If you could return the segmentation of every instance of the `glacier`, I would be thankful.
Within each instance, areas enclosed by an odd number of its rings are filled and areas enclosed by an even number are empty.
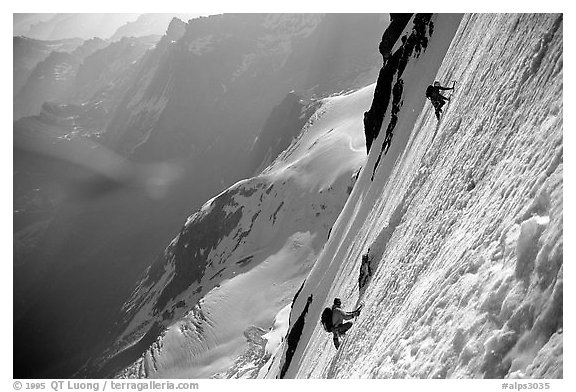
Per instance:
[[[277,317],[278,312],[284,312],[318,256],[355,182],[360,169],[366,160],[364,136],[361,131],[364,108],[369,104],[375,88],[371,85],[352,93],[325,98],[290,147],[279,155],[272,164],[256,177],[241,181],[205,203],[203,207],[188,218],[183,229],[149,270],[125,305],[123,330],[113,348],[106,352],[99,375],[116,374],[120,377],[179,378],[224,377],[255,377],[262,366],[279,345],[279,340],[287,328],[287,315]],[[140,356],[142,345],[151,346]],[[253,365],[246,358],[257,357]]]

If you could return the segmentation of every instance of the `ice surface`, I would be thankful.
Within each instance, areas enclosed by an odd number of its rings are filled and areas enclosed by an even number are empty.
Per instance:
[[[434,33],[425,52],[416,60],[411,60],[405,70],[403,102],[391,147],[376,168],[373,182],[370,178],[380,149],[373,148],[346,205],[335,224],[330,237],[294,303],[290,317],[291,328],[298,319],[310,294],[315,296],[307,314],[305,326],[285,377],[305,378],[445,378],[562,377],[563,209],[562,14],[485,15],[435,15]],[[365,308],[336,352],[331,337],[319,325],[320,311],[337,296],[343,299],[345,308],[351,308],[362,298]],[[423,95],[427,84],[434,80],[458,80],[456,91],[440,125]],[[362,254],[371,248],[377,267],[361,298],[357,287]],[[279,377],[288,348],[286,342],[271,361],[262,377]],[[374,145],[381,146],[384,136],[382,131]]]
[[[279,347],[283,339],[287,332],[289,323],[289,317],[291,305],[286,305],[276,316],[273,327],[268,333],[262,336],[267,340],[266,347],[266,352],[269,356],[275,353]]]

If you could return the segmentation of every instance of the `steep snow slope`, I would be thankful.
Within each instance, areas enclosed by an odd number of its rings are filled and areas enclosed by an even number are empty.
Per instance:
[[[125,377],[254,377],[278,344],[283,317],[274,322],[275,315],[289,304],[320,251],[351,190],[357,174],[366,157],[362,132],[363,109],[369,104],[373,91],[372,85],[354,93],[325,99],[289,149],[284,152],[259,176],[239,182],[207,203],[188,219],[183,229],[149,271],[125,307],[126,315],[125,329],[116,346],[108,353],[107,364],[101,368],[102,375],[111,374],[128,367],[121,375]],[[276,330],[264,335],[276,323]]]
[[[261,374],[268,377],[390,378],[507,377],[562,377],[563,208],[562,85],[562,15],[499,15],[465,15],[460,24],[453,14],[434,16],[435,31],[424,54],[410,61],[404,75],[403,102],[391,147],[375,169],[380,149],[372,149],[354,189],[334,227],[333,233],[292,306],[289,332],[283,346]],[[331,338],[319,325],[320,312],[338,296],[349,310],[362,298],[366,306],[336,352]],[[432,106],[424,100],[425,86],[435,79],[445,82],[456,78],[458,87],[440,125],[435,119]],[[368,280],[359,291],[360,260],[362,254],[369,253]],[[386,139],[383,131],[374,142],[379,147]],[[387,112],[384,125],[391,120]]]

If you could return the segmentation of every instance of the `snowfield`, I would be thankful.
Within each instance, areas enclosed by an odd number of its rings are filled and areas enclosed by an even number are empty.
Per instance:
[[[375,166],[386,132],[381,131],[330,237],[291,308],[289,332],[281,347],[260,372],[262,377],[281,378],[563,378],[563,97],[563,16],[555,14],[487,14],[481,15],[434,15],[434,32],[423,55],[411,59],[404,73],[403,101],[390,149]],[[334,297],[341,297],[345,309],[353,309],[361,299],[366,305],[336,352],[331,335],[323,331],[319,321],[323,307],[330,306]],[[425,101],[424,90],[434,80],[458,82],[451,102],[438,125],[431,104]],[[369,253],[371,275],[360,290],[361,254]],[[391,119],[387,113],[382,131]]]
[[[277,350],[287,329],[290,303],[318,256],[334,223],[351,191],[360,169],[366,159],[365,141],[362,131],[363,110],[369,105],[374,86],[369,86],[353,93],[325,99],[289,149],[285,151],[259,176],[242,181],[210,200],[197,212],[188,218],[180,234],[167,248],[164,256],[157,260],[125,306],[125,328],[117,344],[108,354],[108,372],[115,373],[123,368],[119,377],[179,378],[224,377],[256,377],[262,366]],[[151,344],[150,348],[130,365],[118,359],[141,355],[134,350],[139,344]],[[132,348],[136,354],[128,354]]]

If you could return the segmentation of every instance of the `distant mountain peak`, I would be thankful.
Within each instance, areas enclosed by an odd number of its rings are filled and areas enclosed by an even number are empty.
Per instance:
[[[166,36],[171,39],[176,40],[180,38],[185,34],[187,23],[184,22],[180,19],[176,17],[173,17],[169,24],[166,32]]]

